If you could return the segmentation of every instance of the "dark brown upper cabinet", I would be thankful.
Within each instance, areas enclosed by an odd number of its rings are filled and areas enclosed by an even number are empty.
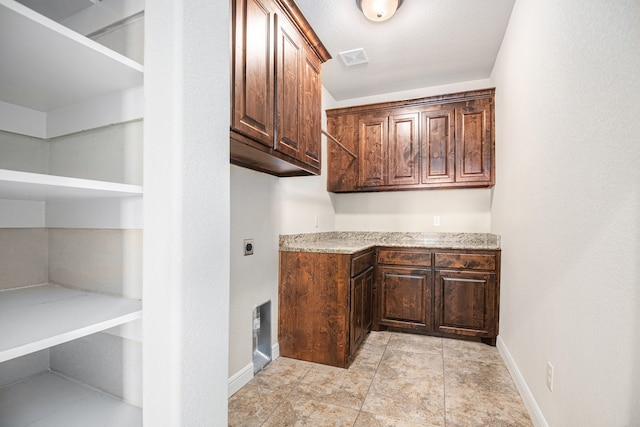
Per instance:
[[[332,58],[298,8],[292,0],[232,0],[231,32],[232,38],[232,66],[230,150],[231,163],[277,176],[316,175],[320,173],[321,121],[321,64]]]
[[[371,187],[388,185],[419,184],[419,168],[417,163],[419,151],[418,132],[418,114],[383,115],[363,114],[359,120],[359,179],[358,183],[360,187]]]
[[[495,185],[494,89],[481,90],[403,101],[327,110],[327,131],[352,153],[358,153],[356,158],[337,144],[329,141],[327,190],[333,192],[385,191],[442,188],[466,188],[489,187]]]

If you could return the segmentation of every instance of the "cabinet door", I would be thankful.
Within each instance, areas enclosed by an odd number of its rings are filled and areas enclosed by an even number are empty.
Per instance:
[[[366,270],[352,279],[351,284],[351,300],[352,306],[351,310],[350,335],[350,355],[353,356],[368,333],[371,329],[372,323],[374,273],[374,269],[372,265]]]
[[[364,304],[364,310],[363,308],[364,316],[364,336],[372,329],[373,317],[373,300],[374,302],[373,294],[375,278],[374,270],[373,266],[365,272]]]
[[[418,113],[394,115],[389,117],[389,125],[388,148],[389,152],[388,159],[389,163],[388,170],[388,182],[385,184],[394,185],[419,184],[419,179],[420,161],[419,163],[420,151],[418,139]]]
[[[348,192],[357,191],[358,181],[358,159],[346,152],[345,147],[349,151],[354,154],[358,152],[358,133],[359,117],[355,114],[344,114],[340,115],[327,117],[327,129],[330,135],[336,138],[345,148],[343,148],[328,137],[327,140],[327,191],[336,192]]]
[[[388,116],[361,115],[359,122],[359,175],[358,182],[360,187],[371,187],[386,185],[386,177],[388,174],[386,168],[387,164],[386,160],[388,128]]]
[[[351,290],[350,333],[350,355],[353,356],[361,343],[366,333],[365,327],[364,310],[365,306],[366,272],[364,272],[359,275],[351,279]]]
[[[495,335],[496,315],[496,286],[494,273],[465,271],[453,271],[444,270],[436,271],[435,300],[436,311],[435,320],[436,330],[440,332],[483,337],[490,337]]]
[[[491,167],[492,139],[491,133],[492,111],[492,103],[485,100],[469,101],[466,107],[456,108],[456,136],[455,140],[456,162],[456,182],[481,183],[491,184],[493,171]]]
[[[433,287],[432,274],[430,270],[383,266],[380,270],[379,276],[380,298],[379,313],[380,317],[379,324],[399,328],[427,331],[433,330],[432,312],[433,304]]]
[[[298,30],[289,23],[284,16],[276,14],[276,55],[277,95],[276,112],[277,120],[275,149],[320,170],[321,98],[321,63],[317,56],[305,46],[305,42]]]
[[[302,74],[302,99],[300,115],[301,119],[301,137],[304,153],[303,157],[300,160],[310,165],[320,169],[321,165],[321,128],[322,110],[321,63],[317,56],[306,47],[304,51]]]
[[[302,68],[304,54],[303,41],[296,29],[288,23],[285,17],[276,13],[276,61],[277,83],[277,103],[276,108],[277,116],[276,139],[275,149],[298,159],[303,159],[303,148],[301,143],[300,120],[299,112],[302,101]]]
[[[269,0],[235,0],[233,4],[233,34],[235,38],[235,47],[233,52],[233,83],[231,128],[269,147],[274,147],[274,54],[273,50],[274,24],[274,12],[276,6]]]
[[[421,180],[422,184],[453,183],[455,179],[455,151],[453,139],[455,130],[454,127],[454,111],[450,109],[435,109],[428,111],[421,112],[421,155],[422,159]]]

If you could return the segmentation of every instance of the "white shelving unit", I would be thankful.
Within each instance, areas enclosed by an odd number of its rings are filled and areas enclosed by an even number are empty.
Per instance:
[[[142,314],[140,301],[104,295],[45,284],[45,285],[33,286],[0,291],[0,363],[6,361],[98,332],[141,318]]]
[[[0,169],[0,199],[27,200],[49,201],[58,200],[68,200],[141,196],[143,192],[142,186],[83,179],[24,172]]]
[[[71,426],[94,427],[116,426],[121,427],[138,427],[142,425],[142,409],[95,390],[84,386],[53,373],[42,373],[0,390],[0,425],[4,427],[66,427]]]
[[[0,130],[44,139],[141,118],[142,102],[143,66],[45,17],[13,0],[0,0]],[[140,319],[142,315],[142,301],[88,292],[49,284],[43,284],[0,291],[0,363],[16,363],[20,357]],[[28,377],[0,388],[0,425],[4,427],[33,426],[142,426],[142,409],[52,371]],[[0,169],[0,199],[20,201],[90,201],[95,199],[142,198],[143,186]]]
[[[142,85],[143,81],[143,66],[63,26],[12,0],[0,0],[0,50],[2,57],[0,64],[0,101],[44,112],[58,109],[112,93]]]

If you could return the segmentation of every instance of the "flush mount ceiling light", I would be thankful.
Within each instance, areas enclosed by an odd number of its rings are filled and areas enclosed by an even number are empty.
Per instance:
[[[356,0],[356,4],[362,11],[364,15],[369,21],[380,22],[387,20],[393,16],[402,3],[403,0]]]

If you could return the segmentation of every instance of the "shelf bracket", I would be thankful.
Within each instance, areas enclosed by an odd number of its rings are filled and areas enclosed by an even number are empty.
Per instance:
[[[355,161],[358,157],[347,148],[337,139],[323,129],[322,132],[325,135],[351,156],[352,156]]]

